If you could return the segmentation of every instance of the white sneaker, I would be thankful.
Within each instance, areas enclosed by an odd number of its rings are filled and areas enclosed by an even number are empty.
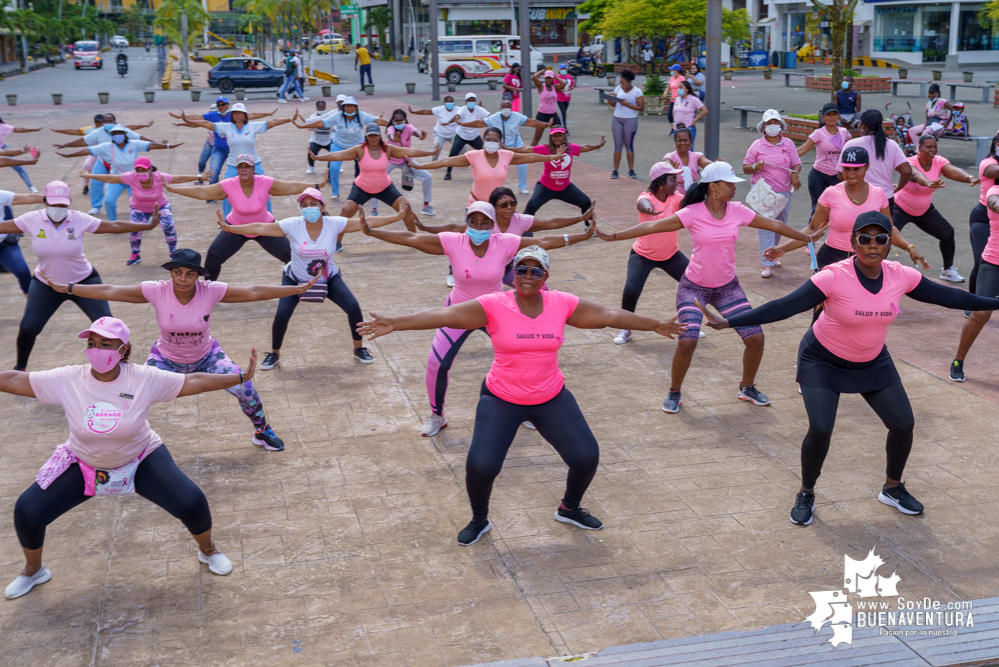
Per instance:
[[[5,588],[5,598],[12,599],[18,598],[26,594],[36,585],[44,583],[51,579],[51,572],[43,565],[34,575],[30,576],[20,575]]]
[[[631,339],[632,335],[631,330],[622,329],[613,340],[614,344],[621,345],[627,343]]]
[[[520,190],[519,188],[519,193],[523,195],[527,195],[531,193],[530,192],[529,190],[525,188],[521,188]]]
[[[529,421],[526,421],[521,424],[525,427],[532,430],[537,430],[537,427],[533,425],[533,423]]]
[[[940,279],[946,281],[954,283],[961,283],[966,280],[959,274],[955,266],[952,266],[941,272]]]
[[[302,97],[301,100],[301,102],[304,102],[309,101],[310,98],[308,97]]]
[[[29,190],[32,193],[37,193],[40,191],[35,187],[30,185]]]
[[[699,329],[699,334],[698,338],[705,338],[706,336],[705,332],[703,329]]]
[[[454,277],[453,275],[449,273],[446,278],[446,285],[449,287],[454,287],[455,281],[454,282]]]
[[[773,266],[776,268],[778,268],[782,266],[780,261],[775,259],[774,261],[773,259]]]
[[[761,271],[761,274],[760,274],[762,278],[770,278],[772,274],[772,269],[768,266],[764,266]]]
[[[207,565],[210,571],[218,575],[224,576],[230,574],[232,570],[232,563],[228,558],[221,553],[215,553],[210,556],[205,556],[205,554],[199,550],[198,555],[198,561]]]
[[[427,216],[435,216],[436,214],[435,210],[432,205],[428,204],[422,208],[422,213]]]
[[[100,214],[100,209],[98,208],[91,208],[88,212],[89,215],[95,216]]]
[[[277,102],[285,104],[289,101],[285,98],[279,98]]]
[[[439,431],[447,426],[448,422],[443,416],[432,413],[425,422],[421,430],[421,434],[426,437],[430,437],[436,435]]]
[[[309,166],[306,171],[307,174],[314,174],[315,172],[314,168],[313,166]]]

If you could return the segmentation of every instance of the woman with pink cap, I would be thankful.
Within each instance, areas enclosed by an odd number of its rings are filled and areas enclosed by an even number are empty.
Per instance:
[[[485,328],[494,350],[494,360],[480,392],[472,438],[466,462],[466,487],[472,510],[472,519],[456,538],[461,546],[472,545],[493,528],[488,516],[491,491],[521,422],[534,423],[540,435],[550,443],[568,467],[567,484],[554,520],[586,530],[600,530],[604,524],[581,506],[581,501],[596,472],[599,461],[599,446],[573,396],[567,389],[558,362],[558,352],[566,338],[566,325],[584,329],[613,327],[652,331],[671,338],[685,329],[675,316],[670,321],[659,321],[622,310],[606,307],[564,292],[544,289],[551,268],[548,253],[536,244],[521,249],[514,257],[515,291],[486,291],[462,303],[396,317],[383,317],[371,312],[371,320],[362,323],[358,330],[372,339],[395,331],[418,330],[472,331]]]
[[[158,341],[152,345],[145,364],[176,373],[239,373],[240,369],[226,354],[210,331],[210,316],[216,303],[240,303],[276,299],[303,293],[315,282],[290,287],[262,285],[247,287],[235,287],[222,283],[198,279],[207,276],[207,270],[201,266],[201,254],[189,249],[180,249],[172,253],[170,261],[161,266],[170,272],[170,280],[144,282],[140,285],[75,285],[75,292],[85,298],[97,300],[153,304],[160,332]],[[285,445],[275,434],[266,419],[259,395],[250,381],[227,389],[238,400],[243,411],[254,425],[255,433],[252,443],[271,451],[282,451]],[[56,292],[67,293],[69,285],[54,282],[43,273],[43,277]]]
[[[160,223],[170,254],[176,252],[178,243],[171,207],[163,191],[165,184],[176,184],[211,179],[210,170],[201,175],[175,175],[158,171],[145,156],[135,159],[133,170],[116,175],[94,174],[81,169],[78,173],[84,180],[91,179],[108,183],[128,186],[129,194],[130,220],[136,223],[148,223],[154,211],[158,210],[160,214]],[[130,233],[131,255],[126,263],[129,267],[142,262],[140,254],[142,235],[142,231]]]
[[[494,207],[490,203],[475,201],[466,210],[464,232],[442,232],[438,234],[423,234],[400,230],[374,230],[362,221],[363,233],[391,243],[412,247],[430,255],[447,255],[453,270],[455,285],[445,301],[445,307],[465,302],[493,292],[501,292],[508,262],[522,248],[533,245],[546,249],[563,247],[590,239],[593,234],[592,225],[588,225],[586,232],[529,238],[496,230],[496,215]],[[448,375],[454,359],[474,329],[462,330],[444,327],[436,332],[427,363],[426,382],[432,412],[421,430],[424,436],[433,436],[448,424],[443,412],[448,383]]]
[[[58,447],[35,476],[35,481],[15,502],[13,524],[26,559],[25,569],[4,591],[7,598],[22,597],[37,585],[50,581],[52,573],[41,563],[46,527],[59,517],[94,496],[121,496],[136,493],[161,507],[184,524],[199,546],[198,560],[217,575],[229,575],[233,564],[217,549],[212,539],[212,516],[204,492],[178,468],[159,435],[151,429],[147,419],[152,404],[170,402],[179,397],[226,389],[253,379],[256,363],[256,349],[252,351],[247,371],[226,374],[194,373],[183,375],[148,366],[128,363],[131,349],[129,328],[120,320],[109,316],[99,318],[78,336],[87,340],[86,356],[89,363],[30,373],[15,371],[0,372],[0,391],[36,399],[41,403],[63,407],[69,430],[69,439]]]
[[[12,220],[0,222],[0,234],[23,234],[29,235],[38,264],[28,290],[28,296],[17,339],[17,358],[15,370],[25,370],[35,340],[51,317],[65,301],[73,301],[91,321],[112,315],[106,302],[84,298],[72,293],[72,284],[101,284],[100,276],[82,252],[85,233],[106,234],[119,234],[153,229],[160,223],[158,211],[147,224],[102,220],[71,208],[70,186],[61,181],[54,181],[47,184],[44,190],[44,208],[26,213]],[[69,293],[61,294],[49,287],[41,276],[43,272],[54,279],[70,285]]]
[[[324,197],[318,189],[308,188],[297,197],[302,215],[275,222],[261,222],[238,225],[230,224],[219,215],[218,223],[223,233],[258,235],[262,238],[279,238],[290,246],[290,259],[282,277],[282,285],[288,286],[309,284],[308,290],[282,297],[279,302],[272,328],[272,350],[265,357],[260,369],[270,370],[280,363],[280,353],[289,322],[300,301],[322,303],[328,298],[347,314],[354,347],[354,359],[366,365],[375,361],[355,329],[363,317],[359,304],[347,285],[333,259],[339,239],[343,234],[360,231],[364,216],[361,209],[360,220],[326,214]],[[397,215],[369,218],[369,224],[376,227],[397,222],[409,213],[408,204],[404,204]]]
[[[533,215],[546,203],[554,199],[578,207],[581,212],[586,211],[592,204],[592,199],[571,182],[571,171],[574,158],[586,152],[598,150],[606,144],[606,135],[601,135],[599,143],[582,145],[568,142],[568,134],[565,127],[557,124],[549,128],[549,143],[544,146],[533,146],[533,153],[545,156],[562,153],[559,160],[544,163],[542,175],[535,187],[524,211],[524,215]]]
[[[237,166],[237,176],[222,179],[217,184],[176,188],[169,184],[163,185],[167,191],[196,199],[211,201],[223,199],[231,205],[225,216],[227,222],[234,226],[244,225],[259,221],[270,222],[274,220],[270,205],[270,196],[298,195],[310,187],[320,188],[326,184],[328,176],[318,183],[312,184],[303,182],[283,181],[256,173],[253,155],[240,155],[233,158]],[[283,263],[290,261],[291,252],[287,239],[274,238],[219,232],[209,247],[205,264],[211,281],[217,280],[223,264],[240,250],[248,239],[253,239],[268,253]]]
[[[565,124],[559,112],[558,101],[558,93],[564,90],[568,83],[556,77],[551,69],[536,72],[532,77],[532,81],[537,90],[539,95],[536,119],[544,124],[554,120],[554,124],[563,125]],[[544,128],[536,127],[534,136],[531,143],[532,146],[537,146],[544,131]]]

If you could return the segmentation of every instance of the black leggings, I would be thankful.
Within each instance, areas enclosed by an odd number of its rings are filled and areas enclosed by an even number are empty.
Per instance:
[[[977,276],[982,259],[981,258],[990,236],[990,228],[988,216],[988,209],[979,202],[972,210],[969,217],[970,242],[973,250],[974,264],[972,271],[969,277],[969,292],[976,293]]]
[[[627,270],[627,276],[622,298],[622,309],[630,312],[634,312],[648,277],[653,269],[658,268],[667,273],[670,277],[679,282],[689,262],[688,258],[679,250],[668,259],[659,261],[649,259],[638,253],[632,249],[629,256]]]
[[[37,337],[42,331],[49,320],[64,302],[71,301],[77,305],[92,322],[102,317],[112,316],[108,301],[89,299],[57,292],[33,276],[28,291],[28,295],[16,342],[17,354],[16,368],[25,370],[31,352]],[[101,278],[95,268],[89,276],[76,284],[102,284]]]
[[[901,231],[908,222],[914,223],[918,228],[938,240],[943,262],[942,270],[946,270],[953,265],[956,246],[953,227],[932,204],[923,215],[912,215],[904,211],[901,207],[896,205],[892,213],[893,225]]]
[[[811,210],[810,217],[814,214],[819,198],[824,191],[828,188],[837,185],[839,182],[837,175],[829,175],[817,170],[813,167],[809,173],[807,181],[808,190],[811,201]]]
[[[501,471],[506,456],[521,423],[531,421],[539,433],[554,448],[569,468],[563,504],[569,509],[576,509],[595,474],[599,461],[599,446],[573,396],[564,386],[553,399],[538,405],[521,405],[508,402],[495,396],[483,382],[477,407],[473,435],[466,462],[466,487],[475,520],[484,520],[488,517],[489,501],[494,481]]]
[[[286,265],[291,259],[290,243],[287,237],[274,237],[260,236],[250,239],[243,235],[220,231],[208,249],[205,267],[209,272],[209,280],[217,281],[223,264],[240,250],[247,241],[255,241],[268,253]]]
[[[362,340],[362,336],[357,332],[357,327],[363,319],[362,312],[356,299],[345,283],[342,274],[338,273],[329,279],[327,286],[327,298],[332,301],[346,313],[348,318],[352,339],[357,341]],[[293,314],[299,303],[299,295],[279,298],[278,307],[272,327],[272,345],[275,350],[281,349],[288,325]],[[282,277],[282,285],[294,285],[299,283],[286,273]]]
[[[585,212],[591,205],[591,199],[576,186],[570,183],[564,190],[558,191],[552,190],[538,182],[535,186],[532,194],[524,210],[524,215],[533,215],[545,204],[554,199],[559,200],[579,208],[581,213]]]
[[[484,144],[482,137],[478,136],[471,140],[467,140],[455,134],[452,140],[452,144],[449,157],[458,156],[466,145],[476,150],[480,150],[483,148]],[[447,174],[451,174],[453,168],[449,167],[447,169]]]
[[[557,103],[563,126],[563,127],[567,127],[567,112],[570,102],[571,101],[558,101]]]
[[[913,438],[914,418],[909,400],[902,384],[898,383],[877,391],[860,393],[888,429],[886,448],[887,459],[886,474],[889,479],[900,480],[911,449]],[[802,486],[806,489],[813,489],[821,471],[822,465],[827,455],[834,426],[840,394],[828,388],[802,385],[801,389],[809,425],[801,450]]]
[[[332,152],[330,149],[330,145],[321,145],[314,142],[309,142],[309,153],[307,155],[308,163],[310,167],[314,167],[314,159],[312,158],[312,154],[319,155],[322,150],[326,150],[328,152]]]
[[[135,476],[135,492],[157,505],[182,522],[192,535],[200,535],[213,527],[208,501],[202,490],[178,468],[165,445],[161,445],[146,457],[138,466]],[[94,496],[84,496],[84,480],[79,464],[74,463],[44,491],[35,482],[19,496],[14,508],[14,525],[21,547],[32,550],[42,548],[47,526],[60,516]]]

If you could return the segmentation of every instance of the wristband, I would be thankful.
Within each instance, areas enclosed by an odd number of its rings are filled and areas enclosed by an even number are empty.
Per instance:
[[[74,284],[75,283],[71,282],[68,285],[68,289],[67,293],[71,295],[72,295],[72,292]]]
[[[241,371],[239,374],[240,381],[240,385],[246,384],[245,383],[244,375]]]
[[[565,242],[565,246],[569,246],[570,245],[569,240],[569,235],[567,234],[563,234],[563,237]]]

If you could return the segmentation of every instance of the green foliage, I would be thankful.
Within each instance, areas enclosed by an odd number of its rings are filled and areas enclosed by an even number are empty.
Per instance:
[[[791,117],[798,118],[815,121],[819,120],[818,114],[804,114],[788,113],[787,116]]]
[[[209,15],[203,8],[200,0],[164,0],[155,13],[154,25],[161,28],[166,36],[173,42],[179,45],[181,44],[181,13],[187,13],[187,42],[185,46],[189,49],[196,39],[200,37],[202,29],[209,20]]]
[[[212,67],[213,67],[219,63],[221,59],[219,57],[212,55],[204,55],[203,60],[207,63]]]
[[[995,28],[999,22],[999,0],[991,0],[984,3],[980,9],[978,15],[979,24],[984,28]]]
[[[643,88],[643,95],[648,96],[662,96],[666,89],[666,83],[656,71],[653,74],[649,75]]]
[[[587,0],[576,7],[577,14],[587,14],[591,17],[579,24],[579,29],[590,34],[596,34],[600,33],[601,29],[600,25],[607,10],[617,0]]]

